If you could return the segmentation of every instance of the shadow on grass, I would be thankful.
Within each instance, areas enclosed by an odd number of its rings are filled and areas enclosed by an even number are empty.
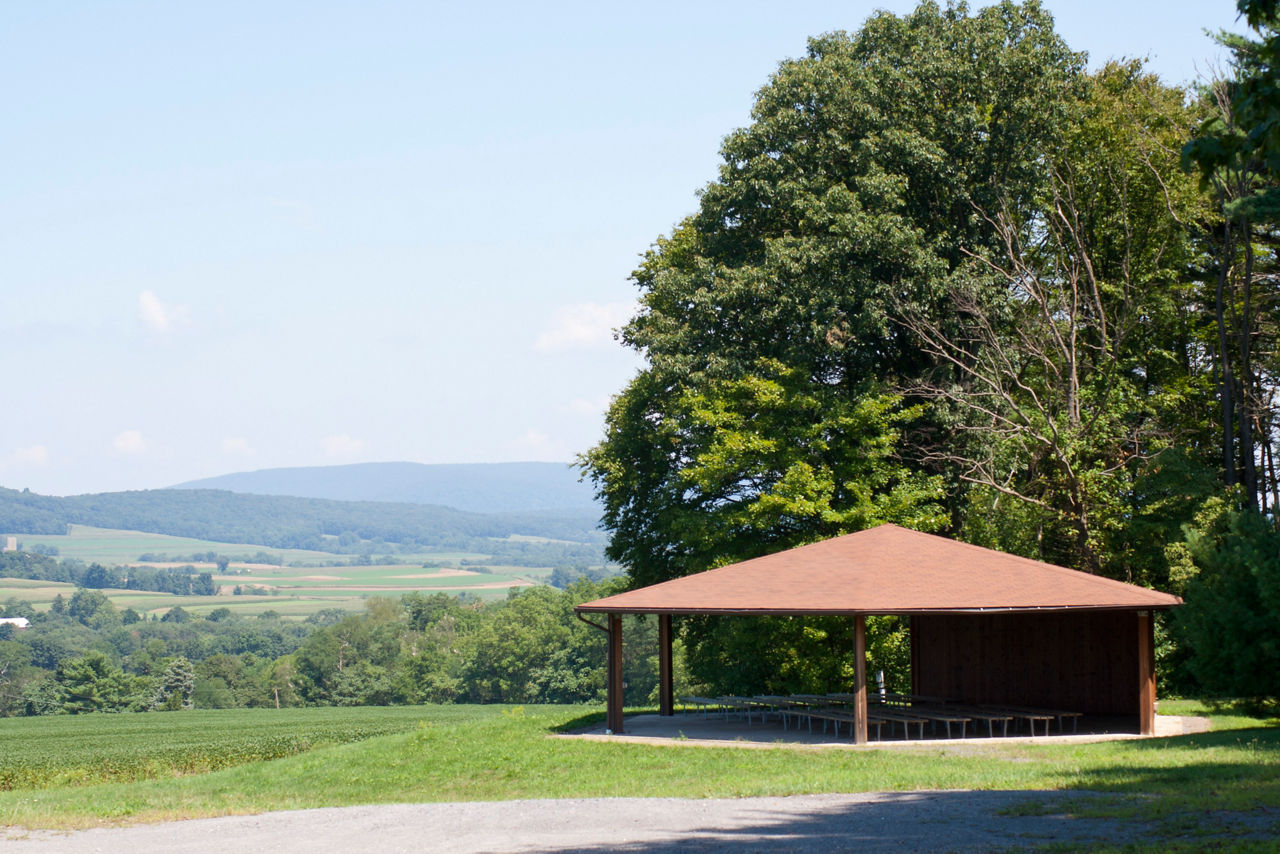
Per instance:
[[[1090,814],[1137,815],[1153,819],[1191,810],[1205,812],[1280,809],[1280,728],[1256,727],[1124,743],[1132,761],[1081,770],[1071,789],[1132,795],[1127,806],[1103,813],[1091,809]],[[1166,753],[1162,759],[1152,753]]]
[[[606,713],[602,711],[586,713],[578,716],[559,724],[548,727],[548,731],[559,734],[570,733],[604,722],[606,718]]]
[[[1263,718],[1276,718],[1280,713],[1280,708],[1275,701],[1267,699],[1229,699],[1207,698],[1199,701],[1214,714],[1224,714]],[[1274,719],[1271,723],[1277,723]]]
[[[606,711],[597,711],[585,713],[562,723],[549,727],[547,731],[560,734],[576,732],[606,722]],[[656,714],[658,710],[654,708],[628,708],[623,711],[625,716],[645,714]]]

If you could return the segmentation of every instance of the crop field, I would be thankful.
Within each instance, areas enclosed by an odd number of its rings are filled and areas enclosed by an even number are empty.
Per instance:
[[[408,592],[464,594],[483,599],[504,598],[510,589],[539,583],[538,577],[450,570],[427,570],[419,566],[351,567],[326,568],[322,573],[285,567],[255,567],[245,574],[214,574],[214,581],[222,588],[218,596],[182,596],[169,593],[106,588],[102,591],[119,609],[132,608],[143,615],[162,615],[175,606],[199,615],[224,606],[236,614],[255,615],[270,610],[288,617],[303,618],[324,609],[362,610],[367,599],[376,596],[398,598]],[[0,577],[0,601],[11,598],[28,601],[39,610],[47,609],[58,594],[69,600],[75,589],[71,584]],[[238,585],[243,594],[233,594]],[[212,566],[196,567],[212,571]]]
[[[6,746],[0,757],[0,791],[59,788],[65,786],[150,779],[198,773],[293,755],[313,748],[362,740],[370,737],[409,730],[433,714],[445,717],[476,713],[461,706],[436,710],[423,707],[369,707],[359,708],[282,709],[252,709],[166,713],[11,718],[0,720],[0,738]]]
[[[231,566],[242,566],[248,558],[264,553],[280,559],[284,564],[297,567],[324,567],[330,564],[348,561],[349,556],[314,550],[274,548],[251,544],[236,544],[134,531],[98,528],[81,525],[71,525],[66,535],[7,535],[0,532],[0,537],[16,536],[26,551],[38,546],[56,547],[58,551],[57,558],[74,558],[89,563],[95,562],[110,566],[138,563],[142,554],[169,555],[185,565],[187,555],[212,553],[232,557]],[[488,556],[482,553],[455,551],[433,551],[400,556],[405,562],[455,564],[465,560],[483,560]]]
[[[551,572],[550,567],[477,566],[487,555],[470,552],[443,552],[400,556],[401,564],[379,566],[329,566],[348,558],[324,552],[274,549],[76,525],[66,536],[20,536],[26,549],[40,544],[58,548],[58,558],[71,558],[108,565],[188,566],[214,573],[214,582],[222,587],[221,596],[179,596],[166,593],[109,589],[103,590],[118,608],[131,608],[145,615],[162,615],[176,605],[199,615],[224,606],[236,613],[254,615],[270,610],[288,617],[304,618],[322,609],[361,610],[369,596],[398,597],[408,592],[464,594],[483,599],[503,598],[513,588],[545,583]],[[59,594],[68,599],[74,591],[72,585],[53,582],[0,578],[0,601],[11,597],[30,602],[39,609],[46,609]],[[285,566],[232,560],[225,572],[218,572],[214,562],[181,560],[143,563],[137,559],[144,554],[161,554],[176,558],[209,552],[245,558],[264,552],[285,561]],[[238,586],[243,595],[233,595]],[[471,565],[458,567],[465,560]]]
[[[336,556],[325,552],[290,549],[276,549],[248,544],[233,544],[133,531],[106,529],[72,524],[67,535],[16,535],[27,551],[38,545],[57,547],[59,558],[75,558],[88,563],[96,562],[111,566],[137,562],[141,554],[158,553],[173,555],[187,555],[210,552],[232,556],[250,556],[262,552],[277,556],[286,561],[309,561],[334,560]]]

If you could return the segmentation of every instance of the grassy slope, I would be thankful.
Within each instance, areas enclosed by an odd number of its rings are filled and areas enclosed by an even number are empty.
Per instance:
[[[576,708],[423,707],[414,730],[194,776],[66,788],[0,792],[0,823],[40,827],[78,827],[106,822],[141,821],[353,804],[529,798],[641,796],[725,797],[917,789],[988,789],[1087,790],[1117,793],[1121,798],[1082,803],[1079,810],[1153,819],[1209,809],[1247,810],[1259,806],[1280,806],[1280,732],[1255,718],[1220,716],[1214,733],[1168,739],[1080,745],[981,744],[897,750],[744,749],[657,746],[550,738],[549,730],[583,713]],[[12,722],[40,728],[42,721]]]

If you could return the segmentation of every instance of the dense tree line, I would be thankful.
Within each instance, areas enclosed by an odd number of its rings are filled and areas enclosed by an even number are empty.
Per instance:
[[[47,612],[38,612],[25,603],[9,599],[3,614],[30,618],[31,629],[0,628],[0,715],[24,715],[162,709],[459,702],[595,702],[604,697],[605,634],[574,618],[573,605],[616,591],[618,582],[595,583],[583,580],[563,590],[542,586],[512,593],[508,599],[488,604],[443,595],[408,594],[401,599],[372,599],[363,613],[323,611],[304,622],[283,620],[271,611],[257,617],[240,617],[221,607],[202,619],[175,607],[160,620],[145,620],[130,609],[120,611],[99,591],[82,588]],[[649,619],[629,628],[624,666],[631,696],[641,700],[656,692],[656,623]]]
[[[86,588],[98,589],[111,588],[163,592],[179,595],[217,595],[219,588],[213,581],[212,573],[191,567],[107,567],[97,563],[88,564],[72,559],[57,561],[47,556],[24,552],[0,553],[0,577],[22,578],[72,584]]]
[[[784,62],[756,98],[751,124],[725,138],[719,177],[702,189],[698,210],[655,243],[634,275],[642,306],[621,334],[647,367],[614,399],[604,439],[581,460],[604,505],[609,553],[637,587],[888,521],[1187,595],[1183,618],[1161,629],[1168,676],[1183,687],[1267,694],[1258,681],[1208,682],[1207,644],[1229,647],[1267,621],[1280,555],[1262,535],[1274,529],[1280,491],[1275,462],[1277,399],[1276,234],[1280,136],[1275,2],[1244,1],[1261,41],[1228,38],[1237,60],[1229,76],[1191,92],[1169,86],[1132,61],[1089,72],[1038,2],[1005,2],[979,11],[924,3],[907,16],[877,13],[859,31],[814,37],[805,57]],[[796,661],[836,679],[849,639],[846,625],[699,619],[683,624],[694,675],[724,690],[797,689],[814,680]],[[901,625],[886,619],[871,634],[886,651],[900,647]]]

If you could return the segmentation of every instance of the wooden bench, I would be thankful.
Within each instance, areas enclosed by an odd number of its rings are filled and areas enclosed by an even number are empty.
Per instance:
[[[951,739],[951,723],[959,724],[960,730],[960,737],[964,738],[967,725],[972,722],[972,716],[966,711],[958,709],[917,704],[906,706],[889,706],[888,708],[926,719],[932,723],[935,732],[938,723],[945,724],[946,738]]]
[[[1073,733],[1078,731],[1078,723],[1083,713],[1072,711],[1001,705],[997,710],[1016,715],[1035,715],[1038,720],[1046,716],[1056,719],[1060,733],[1064,731],[1064,718],[1071,718],[1073,723]],[[1048,735],[1048,727],[1046,723],[1045,734]]]
[[[924,725],[929,722],[926,718],[913,714],[907,710],[881,705],[877,705],[868,709],[868,720],[874,719],[888,723],[890,727],[890,736],[892,737],[894,729],[894,723],[902,723],[904,730],[904,739],[910,739],[910,725],[917,725],[920,739],[924,739]]]
[[[977,707],[958,704],[948,707],[967,715],[976,721],[987,721],[989,732],[989,737],[994,737],[994,725],[997,721],[1002,724],[1002,737],[1007,737],[1009,723],[1015,719],[1011,714],[992,711],[986,707]]]
[[[684,707],[681,712],[687,716],[690,706],[700,707],[703,713],[704,718],[708,717],[709,710],[714,708],[718,713],[719,709],[719,702],[715,699],[697,696],[682,696],[677,699]]]
[[[759,712],[763,723],[766,710],[757,702],[749,698],[743,698],[731,695],[716,697],[726,720],[731,710],[740,713],[749,726],[751,722],[752,713]]]
[[[1044,722],[1044,735],[1049,735],[1049,725],[1057,716],[1042,710],[982,704],[979,708],[987,712],[995,714],[1006,714],[1017,720],[1027,720],[1032,738],[1036,735],[1036,722]]]
[[[816,717],[824,722],[823,730],[825,734],[827,721],[832,721],[835,735],[839,739],[839,724],[845,722],[849,723],[850,737],[854,737],[854,728],[856,724],[856,718],[853,713],[838,709],[826,708],[808,708],[799,713],[811,718]],[[882,727],[887,721],[883,719],[875,718],[869,714],[867,720],[868,731],[869,735],[874,727],[876,741],[882,740]],[[812,731],[812,724],[810,720],[810,731]]]

